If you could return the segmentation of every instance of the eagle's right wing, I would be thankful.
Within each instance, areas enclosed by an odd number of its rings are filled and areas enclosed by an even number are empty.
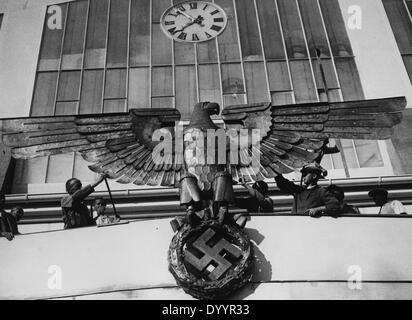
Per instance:
[[[254,172],[251,167],[239,166],[232,166],[232,175],[243,175],[250,180],[274,177],[274,171],[281,173],[289,173],[309,163],[318,158],[325,144],[330,138],[341,139],[362,139],[381,140],[390,138],[396,125],[400,123],[402,118],[402,111],[406,105],[406,97],[396,97],[394,98],[329,103],[325,102],[286,105],[282,106],[273,106],[269,103],[230,106],[223,109],[223,118],[228,129],[261,129],[260,151],[251,145],[249,149],[249,153],[254,153],[261,159],[261,166],[259,172]]]

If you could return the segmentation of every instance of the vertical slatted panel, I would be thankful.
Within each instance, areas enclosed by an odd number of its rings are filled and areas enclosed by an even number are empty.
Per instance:
[[[257,5],[260,23],[263,42],[265,55],[266,59],[285,59],[285,54],[283,41],[278,18],[276,5],[274,0],[256,0]]]
[[[309,52],[312,57],[316,57],[316,48],[320,49],[323,55],[329,57],[330,53],[327,37],[325,30],[323,27],[322,18],[319,11],[318,7],[317,0],[299,0],[299,6],[305,31],[307,41],[309,49]]]
[[[152,29],[152,64],[157,65],[171,65],[173,60],[172,40],[165,35],[161,30],[159,24],[153,24]]]
[[[175,62],[177,65],[188,64],[195,64],[195,48],[194,44],[190,43],[185,43],[175,42],[174,47],[174,52]]]
[[[105,99],[122,98],[126,98],[126,78],[127,74],[126,69],[111,69],[106,72],[105,95]]]
[[[145,65],[149,65],[150,61],[150,0],[131,0],[131,7],[130,52],[130,66]]]
[[[82,68],[84,39],[84,35],[86,31],[86,20],[87,16],[88,0],[82,0],[70,3],[69,4],[67,22],[65,33],[63,49],[62,64],[61,69],[78,69]]]
[[[218,62],[217,55],[217,44],[216,40],[206,41],[208,42],[198,43],[197,46],[197,59],[198,63],[213,63]]]
[[[86,38],[85,63],[85,68],[103,68],[106,57],[106,42],[107,34],[108,12],[108,7],[109,3],[108,0],[90,0],[89,17]]]
[[[412,54],[412,22],[407,11],[405,6],[402,0],[382,0],[391,25],[392,29],[402,55],[403,54]]]
[[[81,74],[80,71],[62,71],[59,80],[58,92],[57,97],[57,101],[71,101],[79,99],[80,79]],[[74,114],[77,112],[74,110]]]
[[[57,72],[42,72],[37,74],[31,111],[31,116],[40,116],[53,115],[54,111],[54,102],[57,83]]]
[[[61,11],[62,24],[56,29],[50,29],[49,24],[49,18],[51,18],[53,14],[47,14],[44,26],[43,36],[39,59],[38,70],[44,71],[45,70],[57,70],[60,64],[62,43],[63,35],[63,27],[65,24],[66,16],[67,4],[58,5]]]
[[[180,111],[182,115],[182,118],[187,118],[191,116],[192,109],[197,102],[196,79],[195,70],[195,66],[176,66],[176,106]]]
[[[99,113],[102,111],[102,106],[101,102],[103,86],[103,70],[88,70],[84,72],[82,86],[80,104],[80,114],[84,114]]]
[[[127,65],[128,32],[129,10],[129,0],[111,0],[110,14],[107,55],[107,67],[126,67]]]
[[[243,59],[247,61],[250,60],[263,60],[262,51],[262,47],[260,42],[258,26],[255,9],[254,2],[249,0],[236,0],[236,6],[241,46]]]
[[[218,39],[219,53],[220,59],[222,62],[231,61],[239,61],[240,59],[239,43],[238,36],[238,32],[236,24],[234,7],[233,0],[215,0],[216,4],[220,5],[225,11],[228,19],[226,28],[223,34],[220,35]]]
[[[217,102],[221,105],[221,93],[219,81],[219,67],[216,63],[212,65],[200,65],[198,70],[199,74],[200,101],[212,101]]]
[[[172,67],[153,67],[152,70],[152,97],[172,96],[174,95],[173,90],[173,72]]]
[[[130,68],[129,83],[129,109],[134,108],[150,108],[150,68]]]
[[[282,61],[277,62],[268,62],[267,67],[269,78],[269,85],[271,91],[284,91],[291,90],[290,77],[287,63]]]
[[[265,73],[264,64],[261,62],[248,62],[244,64],[246,84],[247,90],[247,95],[249,103],[252,103],[265,101],[269,101],[271,99],[268,95],[269,89],[268,91],[266,76],[265,78]]]
[[[309,60],[299,60],[295,61],[290,61],[291,76],[294,88],[295,98],[296,96],[296,102],[300,103],[311,102],[316,102],[318,98],[314,82],[313,81],[312,72],[310,66]]]
[[[278,0],[279,12],[282,24],[284,37],[287,51],[289,58],[303,58],[307,57],[307,54],[305,41],[302,26],[299,18],[299,14],[297,5],[295,1],[285,0]]]
[[[334,56],[353,56],[353,54],[349,39],[345,27],[345,21],[344,21],[338,0],[319,0],[320,5],[323,13],[323,16],[328,34],[329,39],[332,50]]]
[[[239,93],[245,93],[241,64],[239,63],[233,63],[229,64],[221,64],[222,82],[223,94],[232,93],[236,94]]]
[[[356,65],[353,59],[349,58],[348,59],[344,58],[340,58],[335,60],[337,70],[341,86],[343,96],[345,101],[363,99],[364,97],[362,87]]]

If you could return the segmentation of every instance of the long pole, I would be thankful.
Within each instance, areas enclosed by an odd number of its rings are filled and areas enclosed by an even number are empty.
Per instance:
[[[318,62],[324,87],[325,92],[326,94],[327,102],[330,103],[329,90],[327,84],[326,78],[323,66],[321,59],[321,50],[317,48],[316,49],[317,60]],[[341,156],[342,158],[343,166],[345,173],[346,177],[348,178],[350,177],[349,172],[349,171],[346,160],[346,155],[345,157],[343,146],[340,140],[336,138],[336,144],[340,151]]]
[[[116,218],[121,219],[121,218],[117,213],[115,205],[109,184],[107,180],[107,178],[104,179],[106,184],[109,195],[113,208],[114,213],[116,217]]]

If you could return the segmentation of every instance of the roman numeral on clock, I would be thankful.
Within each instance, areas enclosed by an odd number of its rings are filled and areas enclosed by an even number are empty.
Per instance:
[[[205,36],[206,35],[208,39],[213,37],[212,36],[212,34],[211,36],[208,32],[205,32]]]
[[[183,32],[179,34],[178,38],[182,40],[186,40],[187,34],[184,32]]]
[[[214,22],[224,22],[224,18],[214,18]]]
[[[190,9],[197,9],[198,6],[199,5],[195,2],[188,4],[190,5]]]
[[[173,36],[176,32],[177,34],[176,28],[170,28],[172,29],[168,29],[168,32],[172,34]]]
[[[173,25],[176,23],[173,21],[165,21],[165,25]]]
[[[213,25],[210,29],[218,32],[222,29],[222,27],[217,25]]]
[[[199,36],[198,38],[197,34],[193,34],[192,37],[192,41],[199,41]]]
[[[214,10],[216,11],[211,12],[211,15],[215,15],[215,14],[219,13],[219,10]]]

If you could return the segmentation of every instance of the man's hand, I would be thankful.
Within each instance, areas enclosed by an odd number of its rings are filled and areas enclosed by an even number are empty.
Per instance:
[[[322,209],[320,208],[312,208],[307,210],[306,209],[305,214],[307,214],[312,217],[320,217],[322,214]]]
[[[103,173],[104,174],[100,174],[100,175],[97,182],[99,184],[109,177],[107,174]]]
[[[7,232],[2,232],[1,235],[2,236],[6,238],[7,240],[12,241],[14,237],[13,233]]]
[[[100,174],[99,178],[97,180],[94,184],[91,185],[93,189],[94,188],[96,187],[101,183],[107,178],[108,178],[108,175],[106,174]]]

